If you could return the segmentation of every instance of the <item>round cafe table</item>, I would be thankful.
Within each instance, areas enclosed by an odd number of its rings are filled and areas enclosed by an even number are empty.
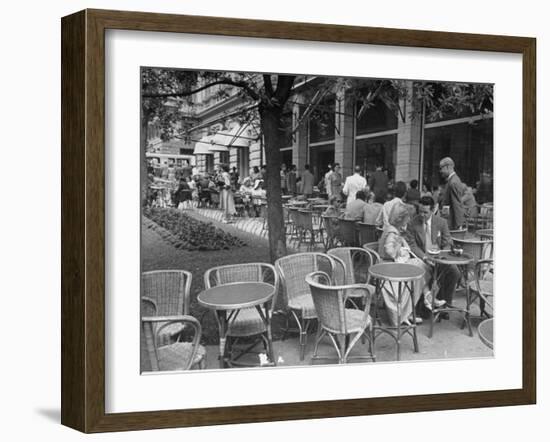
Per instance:
[[[375,332],[373,338],[373,347],[375,339],[381,333],[385,333],[392,337],[396,342],[397,352],[397,360],[400,360],[400,347],[401,339],[406,333],[412,337],[415,352],[419,352],[416,330],[416,325],[415,321],[407,321],[408,318],[402,316],[401,306],[407,293],[410,295],[413,307],[413,317],[414,315],[414,307],[416,303],[414,297],[414,282],[421,280],[424,277],[425,271],[419,267],[411,264],[386,262],[377,264],[370,266],[368,272],[374,278],[376,290],[375,313]],[[378,302],[384,291],[395,299],[397,308],[397,325],[393,326],[382,324],[378,314]]]
[[[449,313],[456,312],[461,313],[464,317],[463,327],[465,323],[468,327],[469,335],[473,336],[470,320],[470,307],[471,303],[469,286],[468,281],[468,267],[474,260],[473,256],[465,253],[458,255],[447,250],[443,250],[436,254],[427,253],[427,259],[434,264],[433,282],[437,282],[437,287],[439,287],[439,280],[441,276],[443,266],[455,265],[459,269],[466,284],[466,307],[462,308],[454,306],[443,305],[442,307],[436,307],[435,302],[438,290],[434,290],[432,297],[432,301],[430,321],[430,327],[428,335],[430,339],[433,335],[434,324],[442,313]]]
[[[275,294],[275,287],[270,284],[262,282],[236,282],[212,287],[201,292],[198,296],[198,303],[203,306],[215,311],[219,329],[219,352],[220,368],[224,368],[229,365],[229,359],[226,354],[226,342],[229,330],[241,310],[246,308],[255,307],[266,327],[268,340],[268,356],[272,363],[275,363],[272,344],[271,321],[269,307],[269,302]]]
[[[493,318],[489,318],[481,322],[478,326],[478,332],[480,340],[488,347],[493,350]]]

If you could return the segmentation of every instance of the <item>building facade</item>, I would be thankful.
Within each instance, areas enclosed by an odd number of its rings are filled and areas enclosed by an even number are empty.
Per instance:
[[[296,165],[300,173],[308,163],[317,181],[323,177],[329,164],[339,163],[346,177],[358,164],[367,175],[381,165],[392,180],[409,182],[415,178],[431,186],[439,185],[439,159],[449,156],[455,161],[457,173],[469,186],[474,186],[485,176],[493,177],[493,114],[448,116],[435,121],[426,121],[420,111],[411,113],[412,105],[404,99],[399,103],[403,112],[397,113],[379,99],[365,110],[354,94],[343,86],[323,97],[311,112],[310,106],[312,94],[322,79],[314,77],[297,79],[283,122],[286,127],[284,146],[281,150],[283,161],[287,166]],[[214,90],[207,89],[195,98],[195,104],[189,111],[197,123],[191,137],[191,145],[210,140],[210,149],[195,150],[198,172],[212,172],[217,164],[226,163],[237,169],[241,177],[248,176],[254,166],[260,167],[265,161],[265,153],[257,121],[243,123],[238,121],[248,104],[235,90],[221,101]],[[236,148],[232,143],[216,142],[216,134],[237,134],[241,142]],[[411,91],[414,86],[412,81],[405,85]]]

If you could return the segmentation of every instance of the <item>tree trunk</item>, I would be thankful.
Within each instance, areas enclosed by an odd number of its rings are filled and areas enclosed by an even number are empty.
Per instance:
[[[262,102],[259,107],[261,125],[265,143],[266,166],[267,174],[267,189],[266,187],[268,205],[267,209],[268,219],[268,234],[270,250],[270,257],[272,262],[281,257],[287,255],[284,219],[282,206],[280,173],[280,169],[282,158],[280,150],[281,146],[282,133],[280,130],[282,112],[280,108],[274,106],[269,103]]]
[[[140,179],[141,201],[141,207],[144,207],[146,205],[147,197],[147,187],[148,183],[147,168],[146,152],[148,132],[148,117],[142,112],[141,120],[140,143]]]

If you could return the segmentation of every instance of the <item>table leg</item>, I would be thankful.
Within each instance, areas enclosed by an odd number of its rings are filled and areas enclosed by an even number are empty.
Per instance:
[[[470,312],[471,300],[470,285],[468,279],[468,266],[462,266],[463,270],[463,277],[465,282],[466,298],[466,308],[464,321],[465,321],[468,327],[469,336],[472,337],[473,333],[470,320]]]
[[[267,341],[267,348],[268,356],[271,362],[276,366],[277,362],[276,363],[273,347],[272,331],[271,326],[270,309],[268,303],[264,303],[265,314],[260,306],[255,306],[260,316],[266,327]]]
[[[219,358],[220,368],[225,368],[225,360],[226,340],[227,328],[226,311],[222,310],[217,311],[218,315],[219,335]]]
[[[431,304],[430,319],[430,326],[428,334],[428,338],[432,338],[433,334],[434,324],[436,319],[435,302],[437,294],[438,293],[434,290],[432,290],[432,298]],[[434,271],[432,283],[432,289],[433,289],[434,285],[438,285],[438,266],[437,263],[434,267]]]

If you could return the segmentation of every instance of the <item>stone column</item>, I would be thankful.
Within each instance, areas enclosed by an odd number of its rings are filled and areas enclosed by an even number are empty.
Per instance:
[[[335,108],[335,163],[339,163],[342,169],[342,173],[343,177],[351,175],[353,170],[354,161],[353,157],[354,147],[354,125],[355,121],[354,106],[354,102],[342,86],[336,93]]]
[[[305,120],[294,134],[292,147],[293,157],[293,164],[297,165],[297,170],[301,171],[307,163],[308,135],[308,124]],[[293,106],[293,128],[295,128],[305,108],[300,103],[304,102],[303,96],[297,94],[294,98],[296,102]]]
[[[395,162],[395,181],[403,181],[408,183],[413,179],[418,179],[420,170],[420,153],[421,131],[421,113],[416,113],[413,118],[410,111],[413,105],[410,100],[404,99],[400,104],[401,108],[405,116],[405,122],[399,114],[398,121],[397,148]],[[412,95],[413,81],[406,82],[409,95]]]

